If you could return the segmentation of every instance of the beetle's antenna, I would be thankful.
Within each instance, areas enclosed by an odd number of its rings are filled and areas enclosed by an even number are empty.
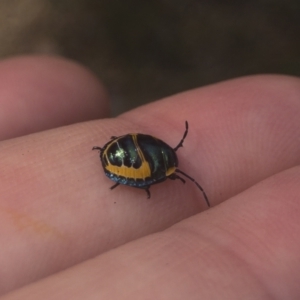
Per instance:
[[[209,201],[205,192],[198,182],[196,181],[195,180],[195,179],[191,177],[182,171],[178,169],[177,169],[174,171],[180,173],[185,176],[196,184],[198,188],[202,191],[203,195],[208,206],[209,208],[210,206],[210,205]]]
[[[186,127],[183,137],[179,143],[173,150],[176,152],[178,149],[179,148],[183,146],[183,143],[188,133],[188,123],[189,122],[185,121],[185,125]]]

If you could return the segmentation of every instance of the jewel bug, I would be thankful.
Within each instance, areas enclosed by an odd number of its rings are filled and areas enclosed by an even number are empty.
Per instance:
[[[208,206],[210,207],[210,203],[204,190],[196,180],[178,168],[178,160],[176,152],[182,145],[188,133],[188,123],[186,120],[184,134],[178,145],[174,149],[163,141],[153,136],[138,133],[128,134],[121,136],[112,136],[110,141],[106,143],[103,147],[95,146],[91,150],[100,150],[100,159],[106,176],[116,182],[111,188],[111,190],[121,184],[145,190],[149,199],[150,193],[149,188],[153,185],[164,181],[169,178],[173,180],[178,179],[185,183],[184,179],[175,173],[182,174],[196,184],[201,191]]]

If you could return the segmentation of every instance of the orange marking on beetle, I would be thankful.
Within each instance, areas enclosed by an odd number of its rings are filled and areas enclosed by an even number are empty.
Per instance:
[[[129,134],[131,135],[138,154],[142,162],[141,166],[137,169],[133,167],[128,167],[123,164],[122,166],[117,166],[110,164],[108,164],[105,168],[105,169],[114,174],[128,178],[137,179],[141,179],[145,180],[147,177],[151,177],[151,171],[149,163],[146,160],[138,144],[136,134]],[[109,161],[107,156],[107,152],[110,147],[110,143],[107,148],[105,150],[103,154],[104,155],[105,155],[107,160]],[[117,139],[111,142],[113,143],[117,143]]]

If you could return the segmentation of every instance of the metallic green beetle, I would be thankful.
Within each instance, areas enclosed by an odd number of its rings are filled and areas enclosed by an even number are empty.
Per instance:
[[[173,148],[158,138],[148,135],[138,133],[134,134],[128,134],[118,137],[113,136],[109,142],[102,147],[95,146],[91,150],[100,150],[100,158],[106,176],[117,183],[110,188],[113,189],[120,184],[131,186],[145,190],[150,199],[150,193],[149,189],[151,185],[162,182],[169,178],[173,180],[178,179],[185,183],[185,180],[175,173],[180,173],[195,183],[202,192],[208,206],[211,206],[203,189],[195,179],[178,169],[178,160],[176,152],[182,146],[188,132],[188,123],[186,120],[185,124],[186,128],[183,137],[177,146]]]

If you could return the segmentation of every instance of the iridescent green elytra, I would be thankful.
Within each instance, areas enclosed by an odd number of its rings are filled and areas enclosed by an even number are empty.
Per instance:
[[[105,175],[117,183],[110,188],[113,189],[121,184],[143,189],[145,190],[150,199],[150,193],[149,189],[151,185],[162,182],[169,178],[173,180],[178,179],[185,183],[185,180],[175,173],[180,173],[195,183],[202,192],[208,206],[210,206],[207,196],[202,187],[191,177],[182,171],[178,169],[178,160],[176,152],[182,146],[188,132],[188,122],[185,121],[186,129],[181,141],[174,149],[161,140],[150,135],[140,134],[129,134],[118,137],[112,137],[111,140],[102,147],[95,146],[92,150],[100,150],[100,157]]]

